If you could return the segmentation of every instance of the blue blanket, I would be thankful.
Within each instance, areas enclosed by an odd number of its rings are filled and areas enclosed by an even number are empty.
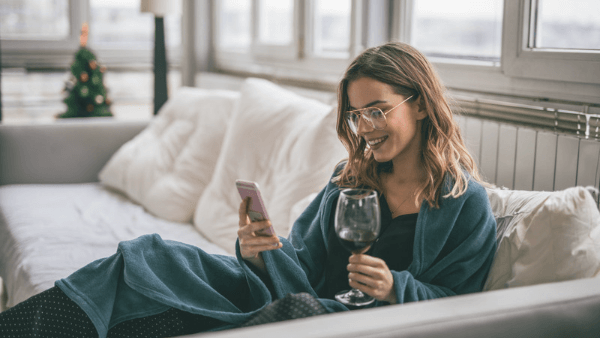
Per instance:
[[[109,328],[126,320],[157,314],[171,307],[221,320],[232,324],[221,329],[239,325],[265,306],[289,293],[307,292],[318,298],[324,290],[328,223],[340,188],[330,182],[313,201],[296,222],[288,239],[281,239],[283,248],[263,253],[268,276],[258,276],[240,256],[238,243],[236,257],[206,254],[201,248],[177,242],[164,240],[157,234],[143,236],[131,241],[121,242],[115,255],[93,262],[64,279],[58,280],[55,284],[85,311],[94,324],[101,338],[105,337]],[[495,236],[496,226],[485,190],[476,182],[470,180],[467,192],[459,198],[442,198],[439,209],[430,208],[424,201],[417,220],[412,265],[405,271],[392,271],[398,303],[403,303],[480,291],[486,279],[496,248]],[[346,311],[346,307],[334,300],[319,298],[320,302],[331,312]],[[270,278],[271,283],[265,283],[264,278]]]

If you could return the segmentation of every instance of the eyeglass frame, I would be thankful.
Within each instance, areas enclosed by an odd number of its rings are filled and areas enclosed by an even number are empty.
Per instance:
[[[367,107],[353,110],[349,111],[346,111],[345,115],[345,119],[350,129],[354,134],[358,134],[358,123],[356,123],[356,130],[353,129],[348,115],[352,113],[357,114],[370,124],[372,128],[377,130],[381,130],[387,126],[387,114],[388,114],[395,109],[413,97],[415,95],[411,95],[400,103],[384,112],[381,108],[377,107]],[[382,114],[384,118],[385,125],[381,128],[377,128],[374,124],[370,117],[366,117],[363,112],[369,109],[375,109],[379,110]]]

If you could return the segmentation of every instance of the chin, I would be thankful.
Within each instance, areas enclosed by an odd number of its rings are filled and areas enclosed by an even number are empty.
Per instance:
[[[392,157],[381,154],[379,155],[375,153],[373,153],[374,157],[374,160],[379,163],[381,163],[390,162],[392,159]]]

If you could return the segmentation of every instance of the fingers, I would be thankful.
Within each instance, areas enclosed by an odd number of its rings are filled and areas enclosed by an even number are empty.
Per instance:
[[[241,202],[239,210],[239,224],[238,235],[241,254],[244,259],[252,259],[257,258],[260,252],[279,249],[283,246],[278,237],[274,235],[268,236],[256,233],[260,231],[264,230],[272,226],[272,224],[269,220],[253,222],[252,223],[248,215],[248,209],[250,202],[250,196]]]
[[[362,254],[360,255],[351,255],[347,268],[349,272],[349,285],[379,300],[387,301],[391,303],[395,303],[395,293],[393,288],[394,282],[392,274],[385,262],[381,259],[367,255]]]
[[[252,222],[251,223],[249,219],[248,222],[244,224],[240,224],[240,226],[238,229],[238,235],[241,239],[242,236],[248,236],[252,235],[254,236],[259,235],[255,233],[258,232],[262,230],[264,230],[272,226],[272,223],[268,220],[262,221]],[[264,236],[267,237],[272,237],[270,236]],[[260,235],[263,236],[265,235]]]
[[[260,252],[279,249],[283,246],[278,237],[274,236],[253,236],[249,237],[247,236],[245,237],[239,237],[240,251],[242,258],[253,258],[257,257]]]
[[[357,289],[366,294],[380,301],[386,301],[393,304],[396,303],[395,293],[393,288],[388,291],[382,286],[378,286],[374,287],[367,285],[365,285],[353,280],[349,280],[349,286],[353,288]]]
[[[242,226],[251,222],[250,221],[248,214],[248,210],[250,203],[251,197],[246,197],[248,198],[243,199],[241,203],[240,202],[239,213],[239,226]]]
[[[385,264],[385,262],[379,258],[368,255],[362,254],[354,254],[349,257],[349,263],[352,264],[360,264],[372,266],[381,266],[381,264]]]

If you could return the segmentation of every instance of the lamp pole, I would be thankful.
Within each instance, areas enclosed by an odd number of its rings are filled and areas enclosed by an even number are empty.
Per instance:
[[[154,115],[156,115],[162,106],[168,99],[167,78],[167,68],[166,53],[164,27],[164,17],[155,16],[155,32],[154,55]]]
[[[167,75],[168,65],[166,55],[164,17],[167,14],[181,14],[181,10],[182,0],[141,0],[141,4],[140,8],[141,12],[153,13],[155,20],[155,30],[154,53],[153,68],[154,66],[154,115],[156,115],[162,106],[168,100]]]

